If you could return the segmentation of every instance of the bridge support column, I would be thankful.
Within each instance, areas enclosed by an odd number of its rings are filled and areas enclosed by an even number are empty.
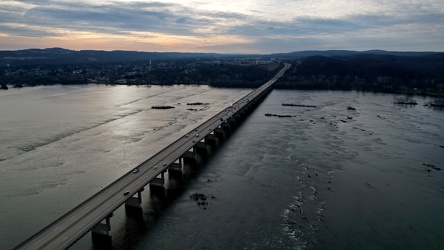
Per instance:
[[[217,136],[216,138],[215,134],[209,134],[205,139],[205,143],[211,147],[215,147],[217,144]]]
[[[244,112],[248,113],[250,111],[251,105],[249,102],[248,104],[243,107]]]
[[[110,219],[113,215],[112,213],[105,218],[105,223],[100,222],[93,227],[91,231],[92,232],[92,236],[93,238],[102,237],[111,237],[111,228]]]
[[[247,115],[251,114],[254,109],[252,104],[249,103],[244,109]]]
[[[256,107],[257,102],[259,97],[260,99],[260,96],[256,97],[253,101],[252,99],[251,105],[253,108]]]
[[[232,129],[236,127],[237,123],[236,119],[233,117],[229,119],[229,122],[230,126]]]
[[[226,135],[230,133],[232,129],[231,130],[231,126],[227,123],[224,123],[222,126],[223,131],[224,129],[225,135]]]
[[[223,129],[221,128],[217,128],[215,131],[215,135],[221,142],[225,137],[225,133]]]
[[[160,177],[158,176],[152,180],[149,184],[150,188],[150,191],[154,192],[161,191],[159,192],[165,191],[164,182],[165,184],[164,173],[163,171],[160,175]]]
[[[188,164],[192,166],[196,165],[197,164],[197,160],[194,152],[188,151],[182,156],[182,157],[184,164]]]
[[[207,154],[207,150],[206,145],[208,145],[204,142],[198,142],[194,148],[194,151],[199,154],[203,154],[205,155]]]
[[[169,176],[182,176],[182,167],[180,163],[172,163],[168,169]]]
[[[142,202],[141,193],[144,189],[143,188],[137,192],[137,197],[130,197],[125,203],[125,208],[136,209],[141,209],[142,206],[141,205]]]
[[[196,160],[198,158],[203,160],[207,160],[208,154],[207,144],[204,142],[198,142],[194,147],[194,151],[196,156]]]

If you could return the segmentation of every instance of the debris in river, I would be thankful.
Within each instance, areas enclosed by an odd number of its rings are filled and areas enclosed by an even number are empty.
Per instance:
[[[417,104],[416,100],[412,99],[409,97],[397,97],[399,98],[394,98],[396,99],[392,102],[395,104],[410,105],[417,105]]]
[[[274,114],[266,113],[265,116],[272,116],[282,118],[294,117],[291,115],[286,115]]]
[[[430,107],[433,108],[444,108],[444,100],[440,99],[438,100],[431,101],[429,102],[424,104],[424,106]]]
[[[197,109],[189,108],[186,110],[193,111],[203,111],[206,109]]]
[[[209,204],[208,200],[215,200],[216,198],[213,194],[208,195],[201,193],[197,193],[197,192],[190,195],[190,198],[195,201],[197,205],[205,210],[207,209],[207,207]]]
[[[159,105],[155,106],[153,106],[150,108],[155,109],[169,109],[176,108],[174,106],[170,106],[166,105],[165,106]]]
[[[195,102],[193,103],[187,103],[186,105],[192,106],[195,105],[209,105],[209,103]]]
[[[348,105],[347,110],[350,110],[355,111],[356,109],[356,108],[349,106]]]
[[[429,168],[433,168],[432,169],[440,171],[442,169],[432,164],[427,164],[423,163],[424,166],[428,167],[428,168],[426,171],[431,172],[429,171],[430,169]]]
[[[317,106],[313,105],[308,105],[298,104],[286,103],[282,103],[282,106],[287,106],[302,107],[317,108]]]

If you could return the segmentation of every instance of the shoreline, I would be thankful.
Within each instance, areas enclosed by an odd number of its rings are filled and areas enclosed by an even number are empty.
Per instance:
[[[234,87],[232,86],[228,86],[224,87],[216,86],[206,83],[182,83],[164,84],[148,83],[138,84],[124,83],[126,84],[118,83],[87,83],[71,84],[56,83],[52,84],[43,84],[21,85],[3,84],[0,89],[0,93],[3,90],[17,89],[33,87],[42,86],[46,86],[69,85],[69,86],[76,85],[102,85],[119,86],[123,85],[130,86],[144,86],[148,87],[153,86],[162,86],[183,85],[187,85],[191,86],[198,85],[205,85],[216,88],[226,88],[230,89],[243,88],[252,88],[250,87],[246,87],[242,85]],[[295,88],[293,87],[287,88],[280,86],[274,89],[285,90],[292,90],[315,91],[354,91],[366,93],[372,93],[393,94],[398,95],[417,96],[439,98],[444,98],[444,92],[425,90],[413,90],[391,91],[378,91],[372,90],[350,89],[346,88],[342,89],[336,88],[327,89],[313,88]]]

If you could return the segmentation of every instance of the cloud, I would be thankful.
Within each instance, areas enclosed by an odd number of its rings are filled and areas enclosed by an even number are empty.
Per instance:
[[[5,37],[27,38],[36,37],[58,42],[78,37],[79,42],[86,43],[96,46],[101,43],[92,41],[109,41],[117,49],[125,43],[131,41],[139,45],[145,44],[150,45],[157,44],[156,48],[165,48],[180,51],[184,49],[205,50],[226,50],[230,48],[237,50],[245,49],[266,52],[281,48],[291,50],[312,48],[334,46],[334,40],[351,45],[355,48],[368,48],[368,40],[373,41],[375,48],[381,49],[392,48],[394,43],[403,44],[407,38],[413,38],[417,43],[415,47],[412,41],[406,48],[420,50],[443,50],[441,43],[444,39],[444,2],[430,0],[426,1],[404,0],[397,1],[377,0],[372,1],[354,0],[300,0],[256,1],[252,0],[219,2],[199,0],[184,0],[180,1],[166,0],[161,2],[145,1],[110,1],[98,0],[93,2],[89,1],[48,0],[12,1],[5,0],[0,6],[0,36]],[[0,41],[0,49],[7,46]]]
[[[36,37],[40,37],[55,36],[59,34],[52,32],[49,30],[43,30],[33,29],[32,27],[26,26],[18,26],[16,25],[12,26],[4,25],[0,25],[0,29],[2,32],[7,34],[11,36],[15,36]]]

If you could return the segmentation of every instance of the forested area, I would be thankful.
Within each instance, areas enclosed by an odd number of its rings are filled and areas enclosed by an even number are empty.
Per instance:
[[[220,58],[208,58],[215,55],[208,55],[198,58],[188,58],[192,55],[175,55],[182,58],[115,62],[115,59],[101,62],[76,63],[70,62],[60,63],[60,58],[65,54],[55,53],[54,58],[43,64],[31,64],[38,59],[30,60],[27,64],[17,63],[4,64],[0,65],[0,84],[2,89],[7,89],[8,85],[14,87],[57,84],[87,84],[91,83],[104,84],[152,85],[195,84],[229,88],[255,88],[266,82],[277,72],[284,62],[290,62],[292,66],[283,77],[278,80],[275,87],[281,89],[340,90],[350,90],[431,95],[444,95],[444,53],[399,53],[379,52],[379,54],[368,54],[337,51],[333,53],[317,52],[325,55],[299,56],[291,53],[279,55],[275,58],[254,56],[236,56]],[[116,52],[110,53],[100,52],[101,57],[122,54]],[[145,54],[133,54],[129,52],[128,56],[140,56]],[[168,57],[176,54],[169,52]]]
[[[277,84],[276,88],[293,89],[318,89],[341,90],[357,90],[368,91],[401,93],[408,92],[420,94],[427,92],[442,93],[444,89],[444,53],[420,56],[367,55],[337,56],[330,57],[322,56],[314,56],[291,61],[293,66],[281,80]]]

